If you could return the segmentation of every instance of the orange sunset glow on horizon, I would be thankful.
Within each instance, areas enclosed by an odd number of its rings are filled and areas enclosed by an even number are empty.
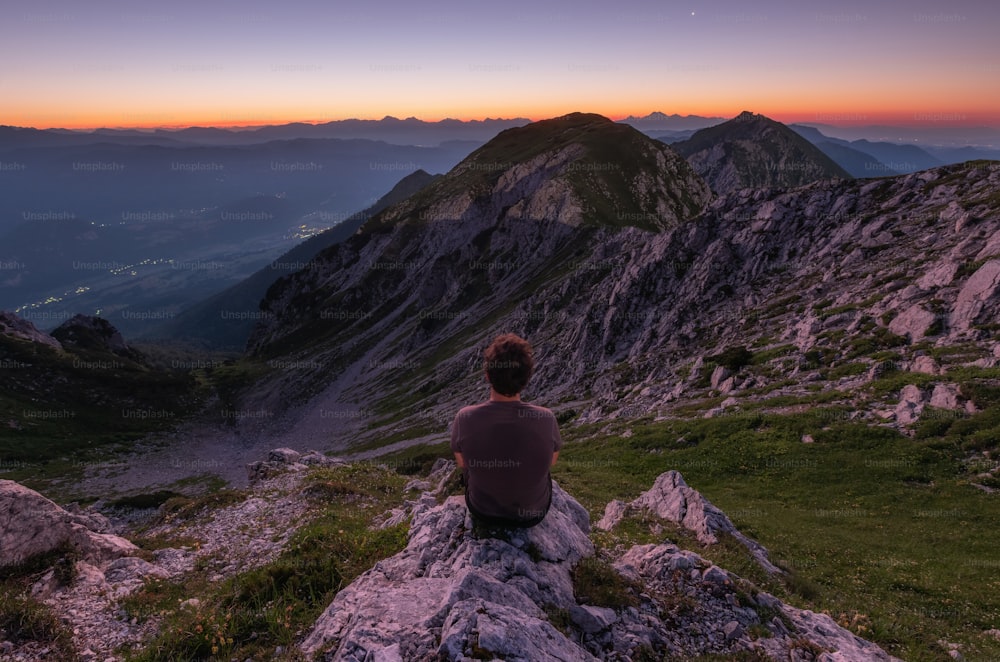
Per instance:
[[[380,15],[298,3],[281,9],[253,2],[235,11],[183,2],[155,13],[99,9],[85,13],[62,1],[43,12],[25,1],[0,28],[0,50],[9,66],[0,76],[0,124],[23,127],[80,129],[208,126],[227,127],[391,117],[423,119],[548,118],[575,111],[594,112],[616,119],[653,112],[726,118],[748,109],[781,121],[835,125],[886,124],[913,126],[1000,126],[1000,54],[994,45],[1000,7],[963,0],[951,3],[947,11],[921,0],[905,8],[846,2],[835,11],[818,11],[769,0],[750,7],[728,0],[674,8],[639,2],[543,9],[519,0],[505,7],[417,8],[391,2]]]

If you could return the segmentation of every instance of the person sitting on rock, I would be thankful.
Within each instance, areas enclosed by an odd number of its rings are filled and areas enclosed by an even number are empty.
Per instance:
[[[520,395],[531,377],[534,365],[533,350],[527,341],[514,334],[504,334],[495,338],[484,353],[485,376],[491,387],[489,401],[464,407],[456,415],[452,428],[450,445],[464,479],[466,504],[475,521],[488,526],[513,527],[531,527],[543,521],[551,503],[552,491],[550,467],[555,464],[562,441],[555,415],[548,409],[521,401]]]

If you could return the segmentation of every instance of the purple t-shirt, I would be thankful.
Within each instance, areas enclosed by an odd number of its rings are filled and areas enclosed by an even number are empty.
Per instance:
[[[481,515],[512,520],[529,520],[542,515],[548,507],[551,495],[550,470],[553,454],[560,449],[562,442],[555,416],[549,409],[518,401],[490,401],[462,408],[454,420],[451,435],[451,450],[463,455],[468,499],[473,509]]]

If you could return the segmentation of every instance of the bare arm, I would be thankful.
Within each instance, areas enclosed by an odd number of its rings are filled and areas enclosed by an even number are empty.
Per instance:
[[[553,453],[552,461],[550,466],[554,466],[555,465],[558,458],[559,452],[557,451]]]
[[[461,469],[464,469],[465,467],[464,459],[461,453],[454,453],[457,466]]]

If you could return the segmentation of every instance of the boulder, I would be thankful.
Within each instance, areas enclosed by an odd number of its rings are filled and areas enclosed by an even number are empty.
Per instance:
[[[911,364],[909,370],[911,372],[935,375],[941,374],[941,370],[940,366],[934,358],[928,355],[920,355],[915,358]]]
[[[800,351],[804,352],[810,349],[815,343],[817,339],[816,335],[822,327],[821,320],[810,311],[805,318],[796,323],[794,330],[795,335],[793,342]]]
[[[970,276],[959,292],[952,310],[951,323],[954,331],[960,332],[968,331],[981,315],[988,303],[996,304],[996,300],[1000,292],[1000,259],[990,259]]]
[[[98,566],[117,558],[134,554],[138,548],[127,540],[112,534],[94,532],[81,522],[82,517],[70,513],[35,491],[9,480],[0,480],[0,557],[7,564],[18,564],[32,557],[54,551],[65,546],[74,547],[82,560]]]
[[[625,506],[620,500],[609,503],[602,518],[595,526],[603,530],[610,530],[627,515],[634,512],[645,512],[680,525],[696,534],[697,538],[702,544],[709,545],[718,543],[718,534],[731,535],[745,546],[764,569],[773,574],[782,574],[781,570],[771,563],[766,548],[742,534],[722,511],[712,504],[696,490],[688,486],[679,472],[672,470],[659,475],[651,488]]]
[[[908,425],[917,421],[924,408],[924,396],[920,389],[915,385],[910,384],[904,387],[901,392],[900,401],[895,408],[895,420],[902,425]]]
[[[279,448],[270,451],[268,455],[268,460],[282,464],[292,464],[298,462],[301,457],[301,453],[289,448]]]
[[[710,384],[713,389],[719,389],[722,383],[731,377],[732,373],[726,366],[718,365],[714,369],[710,378]]]
[[[914,304],[896,317],[889,324],[889,330],[893,333],[900,336],[907,336],[914,342],[918,341],[924,337],[936,319],[936,315],[924,309],[918,304]]]
[[[927,290],[938,287],[942,287],[950,284],[954,278],[959,266],[956,261],[949,259],[944,259],[925,272],[917,281],[917,286],[924,290]]]
[[[930,406],[942,409],[954,410],[963,408],[962,400],[959,386],[957,384],[937,383],[932,392],[929,403]]]
[[[570,609],[570,617],[573,623],[585,633],[593,634],[605,630],[615,623],[618,619],[616,612],[612,609],[604,607],[599,607],[587,605],[576,605]]]

